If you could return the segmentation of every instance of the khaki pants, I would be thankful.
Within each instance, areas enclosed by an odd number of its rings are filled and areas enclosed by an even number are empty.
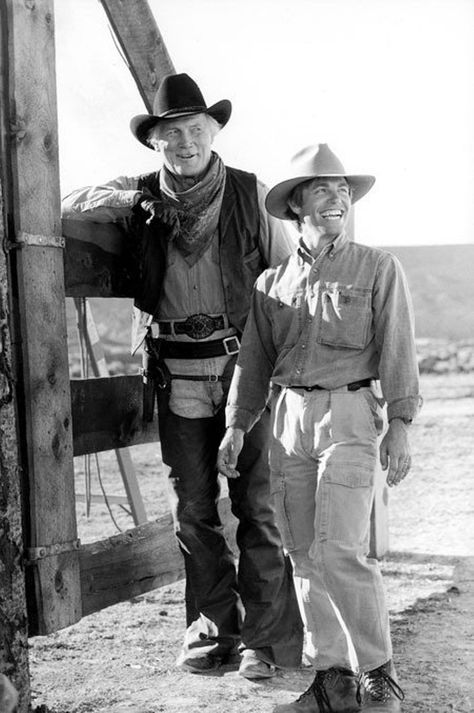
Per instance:
[[[320,390],[283,389],[273,407],[273,435],[270,454],[272,489],[277,511],[277,522],[294,567],[299,598],[307,630],[307,654],[318,671],[336,666],[369,671],[386,662],[392,656],[388,617],[381,575],[377,561],[367,557],[376,460],[378,456],[377,439],[384,427],[381,407],[370,387],[351,392],[343,387],[332,391]]]

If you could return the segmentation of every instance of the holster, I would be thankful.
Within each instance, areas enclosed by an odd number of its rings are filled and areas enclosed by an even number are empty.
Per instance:
[[[142,356],[143,401],[143,405],[142,418],[144,422],[152,422],[154,417],[155,400],[162,402],[162,398],[157,399],[158,396],[169,398],[171,383],[171,375],[164,361],[160,356],[159,340],[152,338],[150,331],[145,338],[144,346]]]

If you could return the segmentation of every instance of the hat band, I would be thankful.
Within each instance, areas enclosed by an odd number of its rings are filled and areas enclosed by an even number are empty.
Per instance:
[[[177,117],[184,114],[199,113],[207,113],[207,106],[200,106],[194,106],[184,107],[180,109],[171,109],[162,113],[157,115],[159,119],[160,118],[170,118]]]

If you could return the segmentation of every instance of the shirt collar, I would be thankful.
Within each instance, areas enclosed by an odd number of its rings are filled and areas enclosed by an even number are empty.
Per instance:
[[[318,259],[324,255],[329,255],[333,256],[341,250],[345,246],[348,241],[347,233],[344,231],[335,238],[333,242],[328,244],[323,250],[318,257]],[[312,264],[315,260],[306,246],[302,237],[299,239],[298,253],[299,257],[305,262]]]

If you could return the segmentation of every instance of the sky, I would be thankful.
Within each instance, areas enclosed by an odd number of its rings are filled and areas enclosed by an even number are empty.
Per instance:
[[[208,106],[224,98],[232,100],[232,118],[216,138],[214,147],[228,165],[255,172],[269,187],[291,176],[289,165],[292,155],[309,144],[328,143],[349,172],[376,175],[376,185],[356,207],[356,239],[363,243],[382,246],[474,243],[474,0],[148,0],[176,71],[189,73],[199,84]],[[57,78],[61,188],[63,196],[76,187],[100,183],[120,175],[135,175],[160,168],[160,155],[142,146],[128,130],[131,117],[146,111],[129,72],[114,43],[100,0],[55,0]]]

